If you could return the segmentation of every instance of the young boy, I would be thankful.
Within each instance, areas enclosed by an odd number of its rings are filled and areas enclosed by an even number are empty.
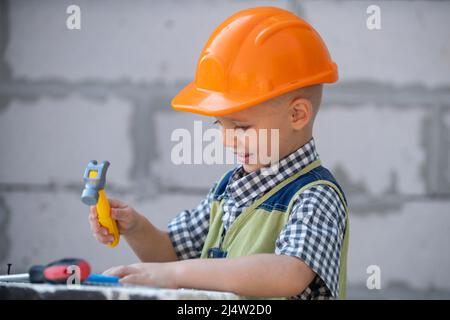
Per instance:
[[[227,172],[212,188],[197,208],[183,211],[170,222],[167,232],[158,229],[130,206],[118,200],[110,200],[112,217],[117,220],[120,232],[143,263],[111,268],[104,273],[121,277],[122,282],[169,288],[190,288],[233,292],[240,295],[255,297],[279,297],[299,299],[321,299],[345,297],[346,257],[348,234],[346,201],[342,190],[330,172],[321,166],[312,134],[314,121],[321,102],[322,84],[335,82],[338,77],[336,64],[331,60],[327,48],[318,34],[309,24],[288,11],[273,7],[258,7],[240,11],[227,19],[215,30],[206,44],[198,62],[195,81],[182,90],[171,102],[176,109],[215,117],[223,132],[223,144],[234,151],[242,164]],[[114,239],[98,222],[95,207],[91,207],[90,220],[92,230],[99,241],[106,244]],[[263,146],[278,146],[278,160],[262,164],[260,152]],[[278,137],[276,141],[246,134],[250,129],[260,133],[262,129],[278,130]]]

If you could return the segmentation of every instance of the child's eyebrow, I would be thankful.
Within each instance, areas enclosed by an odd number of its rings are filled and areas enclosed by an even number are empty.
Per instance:
[[[243,119],[237,119],[230,117],[226,117],[224,116],[223,118],[235,123],[244,123],[248,122],[247,120]],[[217,119],[217,120],[221,121],[218,119]]]

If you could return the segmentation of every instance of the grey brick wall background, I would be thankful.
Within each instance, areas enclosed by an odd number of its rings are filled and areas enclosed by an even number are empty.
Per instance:
[[[289,9],[310,22],[323,37],[340,71],[339,83],[325,87],[325,93],[315,132],[319,153],[325,165],[332,169],[347,191],[351,210],[351,236],[349,258],[349,296],[355,298],[450,297],[450,19],[450,2],[444,1],[159,1],[0,1],[0,274],[6,273],[6,263],[13,263],[13,272],[23,271],[31,265],[70,256],[85,257],[98,272],[112,265],[135,262],[136,258],[124,241],[114,250],[94,241],[88,226],[86,206],[81,203],[82,176],[86,163],[91,159],[110,160],[107,194],[128,202],[162,228],[181,210],[195,207],[228,166],[176,166],[170,162],[170,133],[176,128],[193,129],[193,120],[202,120],[207,126],[212,119],[173,111],[169,102],[179,89],[194,77],[196,62],[203,46],[213,29],[228,16],[242,8],[261,5],[274,5]],[[81,30],[68,30],[65,24],[67,7],[73,3],[81,7]],[[366,26],[367,8],[371,3],[381,7],[381,30],[368,30]],[[382,290],[366,289],[368,265],[381,266]]]

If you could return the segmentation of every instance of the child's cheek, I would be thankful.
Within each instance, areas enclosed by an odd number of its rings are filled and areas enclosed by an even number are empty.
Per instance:
[[[249,145],[247,149],[247,152],[250,154],[257,154],[259,149],[259,140],[257,136],[257,134],[253,134],[249,136],[248,137]]]

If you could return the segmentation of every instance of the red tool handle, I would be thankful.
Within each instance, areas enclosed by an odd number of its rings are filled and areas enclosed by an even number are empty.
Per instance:
[[[70,258],[68,259],[64,259],[53,262],[45,266],[34,266],[30,269],[29,274],[30,278],[30,282],[35,283],[44,283],[46,282],[58,284],[62,284],[66,283],[69,277],[73,276],[75,272],[73,268],[78,268],[79,272],[80,282],[84,281],[91,273],[91,269],[89,264],[85,260],[74,258]]]

